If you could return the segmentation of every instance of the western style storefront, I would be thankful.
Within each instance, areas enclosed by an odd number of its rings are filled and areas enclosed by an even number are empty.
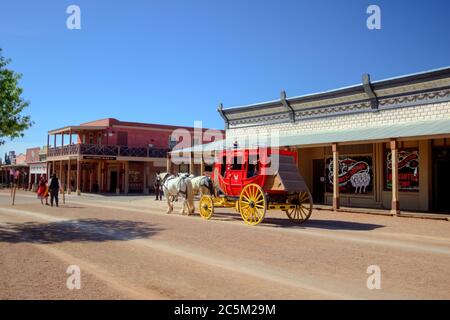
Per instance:
[[[165,170],[168,148],[149,146],[133,146],[130,141],[125,145],[110,144],[104,138],[109,136],[111,141],[113,137],[108,126],[82,125],[80,126],[71,126],[50,131],[48,137],[47,170],[50,174],[54,173],[59,177],[64,188],[69,193],[74,192],[78,194],[82,192],[126,194],[131,193],[148,193],[152,191],[155,178],[157,172]],[[53,145],[50,147],[50,136],[54,136]],[[95,137],[86,142],[84,137]],[[78,142],[71,141],[74,135]],[[150,135],[148,129],[144,134]],[[68,144],[64,143],[64,136]],[[59,143],[56,142],[59,135]],[[167,138],[166,144],[170,143]]]
[[[176,126],[122,121],[112,118],[106,118],[85,123],[66,127],[49,131],[47,138],[47,170],[48,174],[55,173],[60,177],[65,189],[69,192],[118,193],[148,193],[154,190],[154,183],[158,172],[166,171],[168,153],[180,140],[188,137],[192,139],[191,143],[196,144],[196,136],[210,130],[205,128],[183,127]]]
[[[276,134],[280,147],[298,150],[299,154],[298,166],[313,195],[314,202],[332,205],[337,211],[341,206],[391,209],[394,214],[401,210],[410,211],[450,213],[450,67],[373,82],[365,74],[361,84],[320,93],[288,98],[283,91],[279,100],[225,109],[220,105],[218,110],[225,123],[227,140],[244,144],[248,137],[267,137]]]
[[[153,187],[155,172],[164,170],[166,163],[165,154],[161,153],[161,157],[135,157],[85,154],[86,151],[80,150],[84,148],[79,148],[71,154],[56,156],[50,156],[47,164],[49,172],[55,173],[60,177],[63,184],[68,193],[75,192],[79,193],[83,192],[98,193],[148,193]],[[104,153],[99,150],[98,153]]]

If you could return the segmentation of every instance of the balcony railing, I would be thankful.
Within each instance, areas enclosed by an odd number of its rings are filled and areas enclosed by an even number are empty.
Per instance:
[[[147,147],[134,147],[111,145],[76,144],[53,148],[48,148],[48,157],[55,157],[73,155],[103,156],[112,156],[135,157],[148,157],[165,158],[167,154],[170,150],[166,149]]]

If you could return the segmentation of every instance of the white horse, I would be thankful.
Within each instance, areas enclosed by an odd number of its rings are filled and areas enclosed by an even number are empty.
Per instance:
[[[180,176],[178,177],[174,176],[169,173],[165,172],[156,176],[161,179],[163,188],[164,195],[167,200],[168,208],[167,213],[170,214],[173,210],[173,199],[181,196],[183,200],[183,204],[180,213],[184,215],[186,207],[188,208],[188,215],[194,213],[195,210],[193,198],[193,190],[191,180],[188,178]]]
[[[206,176],[198,176],[191,179],[193,190],[194,195],[201,195],[199,196],[206,195],[211,195],[214,193],[213,190],[213,183],[210,177]]]

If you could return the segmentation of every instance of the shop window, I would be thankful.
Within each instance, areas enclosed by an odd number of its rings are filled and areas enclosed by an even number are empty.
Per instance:
[[[373,192],[373,161],[372,156],[355,156],[344,156],[339,158],[339,175],[338,179],[339,183],[339,193],[356,194],[369,194]],[[334,171],[332,158],[327,158],[326,165],[327,192],[333,192],[333,177]]]
[[[398,151],[398,164],[399,186],[399,191],[419,191],[419,154],[418,149],[403,149]],[[385,190],[392,190],[392,164],[391,151],[386,149],[384,158],[385,168]]]

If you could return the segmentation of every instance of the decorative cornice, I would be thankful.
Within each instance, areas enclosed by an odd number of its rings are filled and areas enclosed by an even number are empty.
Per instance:
[[[339,116],[357,113],[369,112],[373,111],[372,101],[369,99],[353,103],[333,105],[324,107],[312,107],[295,111],[296,124],[304,120]],[[444,89],[427,92],[423,92],[410,95],[395,96],[386,98],[382,98],[378,100],[379,110],[408,107],[425,104],[436,103],[450,101],[450,88],[444,88]],[[291,122],[291,118],[290,113],[286,111],[256,116],[249,116],[237,118],[230,120],[229,125],[234,128],[249,126],[273,124],[286,123]]]
[[[445,89],[427,92],[418,93],[413,95],[407,95],[399,96],[384,98],[379,100],[380,109],[383,108],[383,109],[394,108],[424,104],[443,102],[450,100],[450,88],[445,88]]]
[[[229,122],[230,127],[250,126],[271,124],[275,123],[300,122],[304,120],[313,118],[330,117],[354,113],[369,112],[386,109],[399,108],[441,102],[450,101],[450,67],[373,82],[371,82],[368,75],[363,76],[363,80],[361,84],[324,92],[296,97],[288,99],[282,92],[281,99],[268,102],[221,110]]]

